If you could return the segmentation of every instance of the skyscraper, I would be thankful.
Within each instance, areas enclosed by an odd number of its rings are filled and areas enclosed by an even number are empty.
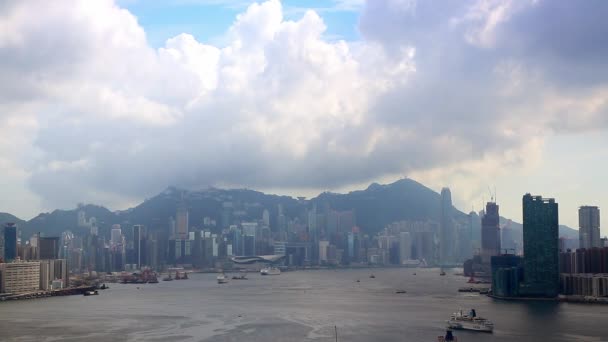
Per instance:
[[[59,237],[39,237],[38,241],[39,247],[39,260],[55,259],[59,259]]]
[[[145,229],[143,225],[133,225],[133,245],[135,256],[135,263],[137,264],[137,268],[140,269],[143,263],[145,263],[146,257],[146,252],[145,254],[146,246],[145,233]]]
[[[112,226],[111,233],[111,237],[110,241],[112,246],[115,246],[121,243],[122,243],[122,233],[120,224],[113,224]]]
[[[13,260],[17,257],[18,253],[17,242],[17,225],[14,223],[6,223],[4,227],[4,258],[5,262]]]
[[[441,221],[439,238],[440,242],[439,249],[440,247],[440,263],[445,264],[454,263],[454,248],[455,238],[453,218],[452,215],[453,209],[450,189],[446,187],[441,190],[441,215],[440,217]]]
[[[176,216],[176,234],[178,239],[187,240],[188,236],[189,217],[188,210],[185,204],[183,202],[178,205]]]
[[[400,256],[400,263],[404,265],[407,261],[411,259],[411,251],[412,241],[411,236],[409,232],[400,232],[399,238]]]
[[[579,248],[586,248],[601,247],[600,226],[600,214],[598,206],[583,206],[579,208]]]
[[[481,239],[482,237],[481,250],[482,262],[489,272],[490,269],[491,257],[500,255],[501,246],[499,222],[500,219],[499,214],[499,206],[493,202],[487,202],[485,213],[482,219],[482,224]]]
[[[558,205],[554,199],[544,199],[540,196],[533,196],[527,193],[523,198],[523,225],[524,247],[524,279],[519,293],[524,296],[541,297],[556,297],[559,291],[558,238]]]

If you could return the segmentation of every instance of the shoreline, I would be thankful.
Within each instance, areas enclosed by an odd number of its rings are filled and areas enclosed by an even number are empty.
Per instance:
[[[568,296],[570,295],[560,295],[554,298],[532,297],[506,297],[496,296],[491,294],[487,294],[488,297],[499,300],[506,301],[536,301],[549,302],[570,303],[593,304],[599,304],[608,305],[608,298],[600,297]]]
[[[94,286],[79,286],[81,287],[76,287],[61,289],[57,290],[39,291],[24,293],[9,295],[4,295],[0,296],[0,302],[6,301],[23,300],[31,299],[44,298],[58,296],[81,295],[86,291],[91,291],[97,288]]]

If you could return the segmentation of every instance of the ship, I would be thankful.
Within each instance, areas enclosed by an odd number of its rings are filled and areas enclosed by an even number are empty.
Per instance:
[[[228,277],[223,273],[221,273],[221,274],[217,276],[217,280],[218,284],[223,284],[228,283]]]
[[[447,326],[452,329],[469,330],[483,332],[492,332],[494,327],[492,322],[484,318],[477,316],[475,310],[473,309],[467,314],[463,314],[462,309],[452,315],[447,322]]]
[[[265,267],[260,270],[260,274],[263,275],[280,275],[281,273],[280,269],[276,267]]]

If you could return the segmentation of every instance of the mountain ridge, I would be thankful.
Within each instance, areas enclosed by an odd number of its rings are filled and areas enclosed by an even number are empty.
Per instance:
[[[87,218],[95,216],[100,232],[108,232],[112,224],[121,224],[126,227],[135,224],[143,224],[154,230],[167,231],[169,217],[174,216],[178,205],[182,200],[188,206],[191,226],[200,226],[204,217],[209,217],[221,224],[224,207],[228,203],[239,210],[233,210],[242,218],[260,219],[265,208],[270,212],[271,226],[275,225],[278,212],[278,205],[281,204],[286,215],[292,217],[297,217],[302,207],[315,205],[320,210],[327,207],[337,211],[355,209],[357,225],[366,233],[375,234],[390,223],[402,220],[438,220],[440,211],[440,194],[420,183],[409,178],[404,178],[388,184],[371,183],[367,188],[343,193],[323,192],[311,199],[302,200],[291,197],[264,193],[260,191],[248,189],[223,189],[212,187],[193,191],[173,186],[169,186],[157,195],[146,199],[136,206],[125,210],[112,211],[100,205],[89,204],[66,210],[57,209],[49,213],[41,213],[27,222],[7,213],[0,213],[0,224],[15,222],[21,227],[23,238],[40,231],[49,236],[57,236],[67,229],[79,234],[88,228],[77,225],[77,211],[83,210]],[[560,236],[576,237],[579,232],[567,226],[560,226]],[[453,215],[456,221],[464,223],[468,215],[454,207]],[[511,220],[511,227],[517,232],[521,231],[521,224]],[[501,224],[505,224],[509,219],[502,218]]]

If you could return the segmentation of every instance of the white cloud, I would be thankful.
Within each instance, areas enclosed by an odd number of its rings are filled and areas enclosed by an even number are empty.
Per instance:
[[[554,73],[573,64],[567,53],[552,46],[535,46],[519,36],[519,25],[527,24],[528,35],[543,35],[533,23],[546,14],[548,3],[496,1],[450,2],[387,0],[368,1],[362,10],[360,29],[364,39],[357,42],[329,41],[323,36],[327,25],[315,11],[306,11],[296,20],[285,20],[283,4],[275,0],[250,5],[227,30],[224,46],[205,45],[186,32],[168,40],[162,48],[152,49],[135,17],[109,0],[94,2],[84,1],[39,1],[9,3],[0,13],[0,84],[0,127],[12,127],[19,143],[0,143],[0,165],[40,197],[45,208],[70,206],[83,200],[107,204],[130,203],[172,184],[190,186],[229,184],[260,188],[332,189],[408,173],[432,184],[454,182],[464,201],[472,201],[486,186],[466,187],[484,174],[508,174],[508,170],[528,167],[530,158],[537,158],[545,136],[554,132],[606,129],[606,84],[583,67],[577,66],[589,81],[572,83]],[[598,30],[593,25],[575,30],[581,37]],[[336,6],[358,8],[360,1],[339,1]],[[540,54],[550,63],[541,63]]]

